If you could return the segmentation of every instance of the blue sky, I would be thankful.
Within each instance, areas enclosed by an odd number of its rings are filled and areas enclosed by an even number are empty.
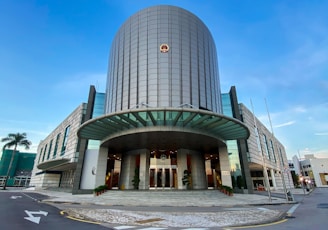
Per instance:
[[[255,114],[270,129],[266,103],[270,113],[274,134],[284,145],[289,158],[298,154],[314,154],[318,157],[328,157],[328,1],[248,0],[177,0],[173,1],[147,0],[106,0],[70,0],[0,0],[0,7],[0,138],[5,137],[9,133],[25,132],[33,144],[30,151],[36,152],[38,143],[43,139],[82,102],[86,102],[90,84],[94,84],[99,92],[105,90],[107,68],[110,46],[115,33],[127,18],[142,9],[153,5],[166,4],[179,6],[194,13],[207,25],[215,40],[218,54],[221,85],[222,92],[227,92],[233,84],[237,87],[238,100],[251,109],[253,104]]]

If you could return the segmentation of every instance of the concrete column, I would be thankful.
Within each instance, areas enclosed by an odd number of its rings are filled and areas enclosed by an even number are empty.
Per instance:
[[[140,169],[139,174],[140,178],[139,189],[144,190],[149,190],[149,174],[150,156],[150,151],[146,149],[142,149],[144,150],[140,150]]]
[[[95,187],[106,184],[105,183],[106,174],[107,166],[107,161],[108,153],[107,148],[103,147],[100,147],[98,155],[98,159],[97,163],[95,179]]]
[[[213,177],[214,188],[217,189],[217,181],[216,176],[217,178],[217,174],[215,170],[216,169],[212,169],[212,173]]]
[[[154,171],[154,187],[157,188],[157,173],[158,169],[156,168]]]
[[[90,189],[90,190],[95,188],[96,180],[96,170],[98,167],[98,161],[99,153],[98,149],[87,149],[84,154],[84,160],[82,172],[81,171],[82,177],[81,175],[80,189]]]
[[[173,182],[173,173],[172,168],[169,169],[170,181],[170,188],[172,189],[174,187]]]
[[[165,187],[165,183],[166,177],[165,172],[165,168],[162,168],[161,179],[162,177],[161,183],[162,181],[162,189],[166,188]]]
[[[278,189],[277,188],[277,186],[275,174],[273,169],[270,169],[271,178],[273,185],[274,190]]]
[[[123,153],[122,158],[121,168],[120,181],[120,188],[123,189],[134,189],[132,181],[134,176],[136,163],[136,155],[135,155],[130,152],[125,152],[127,153]]]
[[[228,186],[232,187],[231,175],[230,170],[230,164],[227,149],[226,145],[225,147],[220,147],[219,150],[220,165],[221,171],[221,175],[222,185]]]
[[[183,173],[187,168],[187,150],[183,149],[179,149],[177,152],[177,179],[178,189],[183,190],[181,189],[186,189],[186,186],[182,184]]]
[[[207,189],[207,185],[205,167],[205,160],[203,155],[199,152],[194,151],[190,151],[188,152],[192,155],[191,160],[191,167],[192,181],[192,185],[193,189]]]

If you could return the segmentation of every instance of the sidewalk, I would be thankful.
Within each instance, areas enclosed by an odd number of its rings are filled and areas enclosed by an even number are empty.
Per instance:
[[[267,223],[277,221],[284,217],[285,213],[278,210],[261,208],[261,206],[266,205],[292,204],[295,202],[288,202],[284,199],[273,197],[271,203],[267,196],[251,194],[235,194],[232,196],[225,195],[216,190],[201,190],[183,191],[171,190],[131,191],[111,190],[99,196],[90,195],[73,195],[66,192],[62,192],[46,190],[37,190],[29,192],[37,192],[51,197],[44,201],[55,205],[66,204],[79,204],[79,206],[73,205],[65,206],[65,212],[73,216],[96,221],[112,227],[116,225],[164,227],[166,228],[173,227],[191,227],[195,228],[204,227],[206,228],[250,225]],[[292,190],[293,194],[302,194],[304,191]],[[138,211],[137,207],[143,207],[142,211]],[[198,211],[198,208],[202,208],[202,211]],[[209,211],[205,211],[207,206]]]

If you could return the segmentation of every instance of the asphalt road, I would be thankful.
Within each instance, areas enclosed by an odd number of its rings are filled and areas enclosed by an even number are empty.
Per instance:
[[[92,224],[84,222],[76,221],[67,218],[61,214],[59,209],[53,206],[39,202],[39,201],[48,197],[37,193],[9,192],[11,191],[0,191],[0,229],[3,230],[36,230],[40,229],[55,230],[77,229],[82,230],[94,230],[109,229],[100,225]]]
[[[285,229],[306,230],[324,230],[328,229],[328,188],[316,188],[313,192],[308,195],[297,195],[295,198],[299,203],[290,208],[291,216],[284,221],[278,223],[274,223],[260,226],[247,227],[243,227],[243,229],[283,230]],[[228,228],[231,229],[238,229],[236,228]]]

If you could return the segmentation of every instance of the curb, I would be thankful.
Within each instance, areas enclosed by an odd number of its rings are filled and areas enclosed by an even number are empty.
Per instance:
[[[259,222],[254,221],[253,223],[242,224],[232,225],[225,227],[225,229],[228,228],[236,229],[241,228],[246,228],[255,227],[257,228],[263,226],[263,227],[266,226],[270,225],[277,224],[287,221],[288,217],[286,216],[288,216],[286,212],[280,212],[280,215],[268,221],[257,221]]]
[[[60,214],[65,217],[72,220],[86,223],[94,224],[98,225],[102,224],[101,222],[97,222],[92,220],[74,212],[70,213],[64,210],[63,210],[59,212],[61,213]]]

